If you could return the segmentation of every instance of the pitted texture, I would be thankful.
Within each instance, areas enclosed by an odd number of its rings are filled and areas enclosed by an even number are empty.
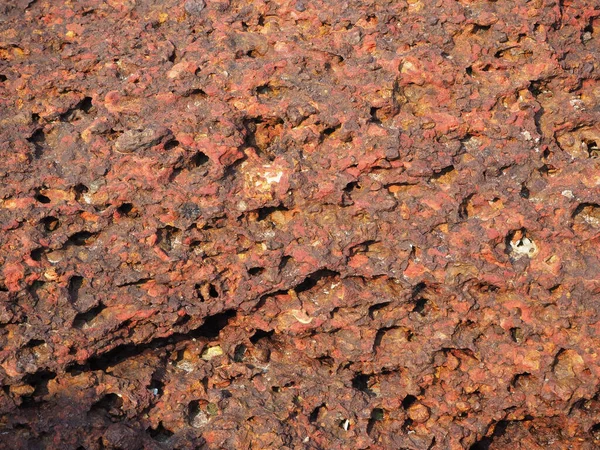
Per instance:
[[[496,449],[597,448],[600,444],[600,146],[600,6],[593,0],[438,1],[188,0],[7,0],[0,5],[0,379],[0,441],[9,449]]]

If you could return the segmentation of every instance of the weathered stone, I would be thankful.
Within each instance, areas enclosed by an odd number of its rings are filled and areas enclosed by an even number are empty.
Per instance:
[[[600,122],[600,8],[590,0],[554,1],[420,0],[376,2],[303,0],[242,1],[236,0],[22,0],[0,2],[0,391],[0,449],[275,449],[332,448],[415,449],[598,448],[600,444],[600,308]]]

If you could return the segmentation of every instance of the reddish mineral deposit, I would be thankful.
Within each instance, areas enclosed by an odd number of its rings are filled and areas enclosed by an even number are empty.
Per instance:
[[[12,450],[189,449],[408,449],[413,450],[600,449],[600,2],[589,0],[1,0],[0,11],[0,448]]]

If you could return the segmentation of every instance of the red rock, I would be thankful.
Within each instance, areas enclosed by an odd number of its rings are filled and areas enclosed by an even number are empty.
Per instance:
[[[0,4],[0,350],[0,430],[5,448],[356,448],[467,449],[596,448],[600,442],[598,295],[600,291],[599,261],[598,74],[600,11],[590,0],[563,2],[410,1],[406,2],[236,1],[170,0],[160,2],[15,0]]]

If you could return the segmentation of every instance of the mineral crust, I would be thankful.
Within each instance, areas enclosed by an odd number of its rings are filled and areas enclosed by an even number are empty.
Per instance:
[[[600,444],[600,4],[593,0],[77,0],[2,0],[0,10],[0,449],[596,449]]]

